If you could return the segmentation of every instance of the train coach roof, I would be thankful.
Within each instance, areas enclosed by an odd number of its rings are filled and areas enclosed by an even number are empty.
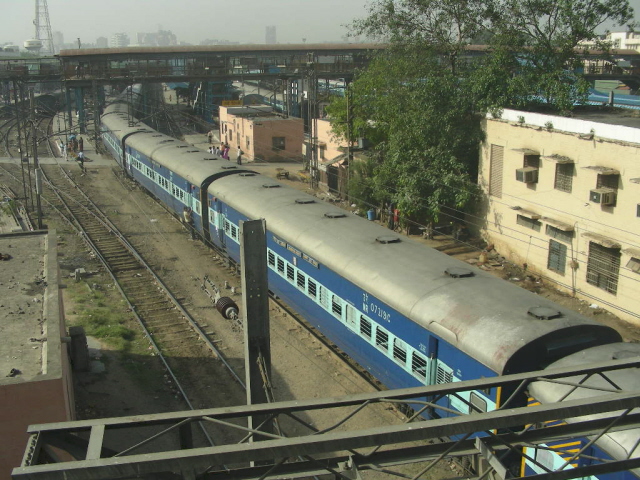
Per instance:
[[[551,342],[561,342],[560,349],[575,340],[587,336],[616,342],[620,337],[612,330],[512,284],[371,222],[283,185],[279,188],[263,188],[278,183],[260,175],[250,177],[234,175],[214,181],[208,191],[249,218],[265,218],[268,230],[291,243],[323,264],[450,343],[500,374],[522,368],[507,364],[518,354],[519,361],[531,361],[527,368],[539,367],[546,360],[530,354],[530,347],[538,342],[537,353],[552,350]],[[547,307],[542,313],[557,312],[558,318],[538,319],[527,313],[533,307]],[[327,218],[326,213],[343,214],[342,218]],[[453,278],[470,272],[471,277]],[[303,199],[314,203],[300,203]]]
[[[562,399],[567,401],[607,395],[606,390],[613,389],[612,384],[599,375],[594,375],[584,382],[585,387],[601,388],[606,391],[584,388],[578,388],[574,390],[573,386],[546,382],[533,382],[529,388],[530,394],[542,403],[555,403]],[[589,364],[606,362],[611,360],[636,357],[640,357],[640,344],[632,343],[613,343],[584,350],[564,358],[550,365],[548,369],[555,368],[580,367]],[[640,428],[636,428],[607,434],[596,443],[602,448],[618,460],[640,457],[640,446],[637,442],[640,437]],[[626,392],[640,392],[640,373],[638,368],[605,372],[606,376],[616,385]],[[594,414],[579,418],[580,420],[593,419],[613,415]],[[563,379],[568,382],[577,383],[582,382],[582,375]],[[633,470],[636,475],[640,476],[640,468]],[[566,419],[567,423],[572,423],[573,419]],[[640,409],[635,409],[633,413],[637,413]],[[618,416],[621,412],[612,416]],[[635,448],[634,452],[630,451]]]
[[[194,185],[200,186],[209,178],[222,173],[226,174],[231,171],[247,171],[243,169],[239,169],[228,161],[217,157],[189,144],[160,133],[152,129],[143,123],[139,123],[132,127],[129,126],[126,110],[126,104],[115,103],[106,109],[102,119],[103,123],[121,139],[127,134],[136,133],[127,137],[126,144],[149,158],[153,157],[155,162],[169,169]]]

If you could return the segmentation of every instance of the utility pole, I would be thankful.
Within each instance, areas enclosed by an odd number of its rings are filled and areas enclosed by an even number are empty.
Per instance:
[[[267,273],[266,238],[266,223],[264,219],[240,222],[242,282],[244,320],[245,354],[245,369],[247,404],[251,405],[269,403],[273,401],[271,378],[271,359]],[[271,434],[275,432],[274,423],[267,416],[259,415],[254,415],[249,418],[248,428]],[[251,442],[264,440],[268,437],[254,433],[251,438]]]
[[[36,201],[37,211],[38,229],[43,229],[42,220],[41,198],[40,198],[42,186],[42,172],[39,166],[37,148],[38,146],[36,126],[36,118],[35,97],[33,89],[29,89],[31,116],[31,124],[32,147],[34,163],[34,168],[36,180]]]
[[[350,172],[352,165],[353,161],[352,140],[351,142],[352,132],[352,126],[351,103],[349,84],[348,82],[345,82],[345,92],[347,107],[347,171],[347,175],[345,188],[348,201],[351,203],[349,190],[350,191],[349,185],[351,176],[351,172]]]

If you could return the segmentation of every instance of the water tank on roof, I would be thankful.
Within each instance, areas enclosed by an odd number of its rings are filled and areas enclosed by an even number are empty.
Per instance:
[[[30,40],[26,40],[24,43],[24,48],[28,50],[29,51],[38,51],[43,47],[43,43],[41,40],[37,39],[32,39]]]

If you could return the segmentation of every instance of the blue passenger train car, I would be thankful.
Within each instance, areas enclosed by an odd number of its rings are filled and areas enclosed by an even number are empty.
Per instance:
[[[621,341],[618,332],[399,234],[251,171],[246,165],[241,167],[144,127],[129,128],[121,106],[114,103],[102,118],[103,140],[124,170],[179,216],[184,207],[192,207],[198,234],[239,263],[241,221],[265,218],[268,231],[267,257],[269,288],[305,317],[315,327],[390,389],[444,383],[543,369],[554,362],[587,349]],[[439,405],[464,413],[493,410],[512,392],[493,389],[440,398]],[[434,416],[452,415],[445,410],[435,409],[426,412]],[[516,401],[526,405],[525,394]]]

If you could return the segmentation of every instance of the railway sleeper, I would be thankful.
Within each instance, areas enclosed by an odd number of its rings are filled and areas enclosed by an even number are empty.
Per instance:
[[[180,325],[185,320],[182,318],[178,318],[180,319],[175,319],[175,321],[166,322],[162,323],[156,323],[152,320],[148,322],[148,326],[151,328],[161,328]]]
[[[146,315],[159,311],[164,311],[175,310],[175,306],[171,305],[170,307],[159,308],[153,309],[144,309],[144,307],[140,308],[136,306],[136,312],[141,315]]]

